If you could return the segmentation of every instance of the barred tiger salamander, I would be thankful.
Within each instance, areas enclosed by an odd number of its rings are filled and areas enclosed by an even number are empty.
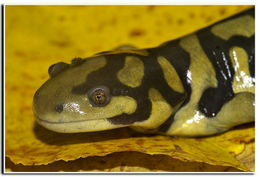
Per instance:
[[[234,126],[254,121],[255,115],[255,58],[254,54],[255,46],[255,31],[254,8],[253,8],[181,38],[164,43],[157,47],[140,50],[130,47],[119,48],[113,51],[102,52],[86,59],[78,58],[73,59],[71,64],[60,62],[50,66],[49,71],[50,79],[41,86],[34,95],[33,104],[33,109],[37,122],[48,129],[58,132],[67,133],[100,131],[124,127],[129,127],[142,132],[156,132],[168,135],[191,136],[203,136],[217,134],[228,130]]]

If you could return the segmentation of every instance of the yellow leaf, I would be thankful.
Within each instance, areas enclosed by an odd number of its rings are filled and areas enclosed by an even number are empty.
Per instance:
[[[178,172],[239,172],[241,171],[231,167],[210,165],[205,163],[193,162],[185,162],[170,157],[166,155],[152,155],[136,152],[116,152],[103,157],[94,156],[92,157],[82,158],[72,161],[67,162],[63,161],[58,161],[51,163],[47,165],[37,165],[27,166],[19,164],[20,165],[15,165],[10,159],[6,158],[6,167],[8,171],[12,172],[26,172],[30,171],[53,172],[57,171],[62,172],[78,172],[82,171],[95,172],[103,172],[101,171],[110,172],[167,172],[171,171]]]

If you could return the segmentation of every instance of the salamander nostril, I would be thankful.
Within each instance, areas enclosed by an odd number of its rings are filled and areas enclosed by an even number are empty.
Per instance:
[[[55,106],[55,110],[59,113],[61,113],[63,110],[63,105],[61,104],[59,104]]]

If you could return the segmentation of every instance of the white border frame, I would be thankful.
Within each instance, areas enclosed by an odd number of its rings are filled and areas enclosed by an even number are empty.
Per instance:
[[[167,5],[256,5],[255,9],[256,15],[256,19],[259,19],[258,7],[256,1],[257,0],[199,0],[195,2],[192,0],[147,0],[143,1],[137,0],[94,0],[88,0],[84,1],[78,0],[73,1],[69,0],[57,0],[54,2],[51,0],[39,0],[36,2],[33,0],[25,0],[21,2],[14,0],[4,0],[0,3],[4,3],[6,5],[104,5],[102,4],[111,5]],[[170,172],[160,173],[147,172],[145,173],[126,173],[114,172],[110,173],[100,172],[78,172],[74,173],[68,172],[30,172],[26,173],[22,172],[5,172],[5,147],[4,144],[5,140],[5,136],[2,135],[2,151],[3,159],[4,164],[0,164],[3,171],[6,174],[17,174],[11,176],[17,176],[20,174],[48,176],[54,176],[63,174],[67,175],[74,176],[81,174],[87,175],[92,175],[96,174],[104,176],[117,175],[131,176],[133,175],[137,176],[146,175],[160,175],[167,176],[174,175],[183,176],[188,174],[191,175],[200,175],[206,176],[214,174],[215,175],[227,176],[234,175],[240,175],[242,174],[247,176],[254,174],[257,176],[260,174],[257,168],[255,173],[233,172],[221,173],[223,172],[212,172],[202,173],[198,172],[194,173],[190,172],[184,173],[180,172],[176,172],[168,173]],[[1,63],[1,67],[3,67],[2,75],[3,72],[2,89],[6,88],[5,87],[5,38],[4,40],[5,32],[5,21],[4,21],[5,11],[0,13],[4,15],[2,18],[3,20],[2,32],[3,36],[2,35],[3,44],[2,48],[4,55],[2,53],[3,60]],[[255,149],[259,149],[259,133],[258,128],[256,128],[256,143]],[[255,51],[259,51],[259,38],[257,34],[255,39],[256,43]],[[256,168],[259,163],[259,151],[256,151],[255,158],[256,156]],[[258,70],[255,71],[256,79],[256,83],[258,82],[259,74]],[[5,103],[5,95],[4,90],[0,90],[3,95],[2,102]],[[4,119],[0,122],[3,123],[3,128],[2,132],[5,133],[5,123]],[[5,116],[5,105],[3,104],[2,107],[3,115],[3,119]],[[256,31],[259,31],[259,26],[256,20]],[[256,116],[260,114],[256,104]],[[259,58],[258,52],[255,53],[255,58]],[[258,85],[256,84],[256,91],[260,89]],[[259,124],[256,118],[256,127],[260,127],[257,124]],[[259,62],[257,59],[255,65],[257,67]],[[256,103],[258,99],[258,94],[256,94]]]

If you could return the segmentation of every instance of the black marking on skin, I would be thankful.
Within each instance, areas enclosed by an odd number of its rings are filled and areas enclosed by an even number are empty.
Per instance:
[[[166,132],[169,128],[173,122],[174,120],[175,113],[182,107],[187,104],[190,99],[191,91],[191,87],[189,82],[187,79],[187,73],[189,68],[190,62],[190,57],[188,52],[181,48],[179,44],[180,40],[174,40],[176,41],[171,41],[163,44],[160,46],[156,48],[154,48],[154,55],[159,56],[164,56],[171,64],[175,69],[181,81],[184,88],[185,94],[185,99],[183,103],[177,111],[173,112],[173,113],[158,129],[159,131]],[[172,92],[172,91],[173,90],[169,91]]]
[[[157,62],[157,56],[152,54],[148,56],[144,56],[136,54],[128,53],[121,53],[119,54],[111,54],[105,55],[107,62],[106,66],[98,70],[93,72],[88,75],[85,82],[77,86],[73,87],[72,92],[74,94],[85,94],[89,91],[90,87],[98,85],[104,85],[109,88],[111,92],[111,96],[129,96],[135,99],[137,103],[137,109],[132,115],[124,114],[107,119],[112,123],[115,124],[131,124],[135,122],[144,121],[148,119],[150,115],[151,111],[151,103],[149,99],[148,94],[150,88],[154,88],[158,90],[162,95],[168,103],[174,106],[184,99],[184,95],[180,93],[173,91],[168,85],[164,78],[163,72],[160,66]],[[142,60],[144,64],[144,75],[142,80],[142,84],[138,87],[134,88],[129,87],[121,83],[117,78],[117,72],[124,67],[125,57],[128,56],[135,56]]]
[[[253,37],[249,38],[237,35],[233,36],[228,40],[224,40],[212,34],[209,27],[201,30],[196,33],[199,39],[201,45],[208,58],[212,64],[215,70],[218,83],[217,88],[207,88],[200,99],[198,107],[201,112],[209,118],[216,116],[224,104],[233,98],[234,94],[232,86],[234,74],[234,70],[229,54],[230,49],[234,46],[238,46],[242,48],[246,51],[248,56],[252,57],[251,64],[249,60],[251,67],[250,71],[253,73],[252,69],[254,61],[254,53],[252,53],[254,46],[254,42]]]
[[[211,87],[206,89],[200,99],[199,104],[199,110],[203,113],[208,117],[214,117],[219,111],[223,105],[234,97],[232,85],[234,74],[234,70],[229,55],[229,48],[226,44],[226,41],[216,37],[209,33],[209,30],[197,33],[201,45],[208,58],[212,64],[215,70],[217,81],[217,88],[213,88]]]

